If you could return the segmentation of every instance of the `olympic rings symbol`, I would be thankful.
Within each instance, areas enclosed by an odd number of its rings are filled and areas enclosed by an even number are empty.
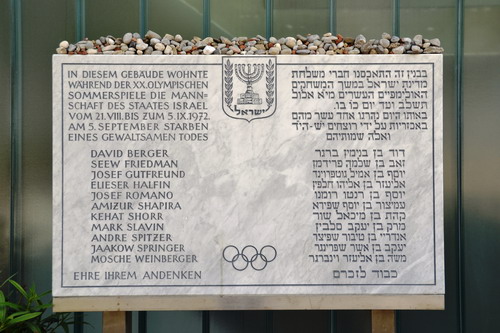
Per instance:
[[[263,246],[259,252],[256,247],[252,245],[248,245],[243,248],[240,253],[238,248],[233,245],[229,245],[224,248],[223,253],[223,257],[225,261],[231,263],[234,269],[238,271],[243,271],[250,265],[253,269],[257,271],[261,271],[266,268],[267,264],[275,260],[277,256],[277,251],[273,246],[269,245]]]

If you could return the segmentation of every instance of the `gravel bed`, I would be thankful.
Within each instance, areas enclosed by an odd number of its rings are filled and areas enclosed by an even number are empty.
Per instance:
[[[82,55],[93,54],[136,55],[271,55],[291,54],[304,55],[324,54],[328,55],[345,54],[440,54],[444,51],[438,38],[424,39],[422,35],[417,35],[412,38],[406,37],[393,36],[387,33],[383,33],[380,39],[373,39],[367,40],[363,35],[359,35],[355,38],[345,37],[339,34],[326,33],[321,36],[317,34],[300,35],[278,38],[272,37],[268,39],[259,35],[250,38],[244,37],[237,37],[230,39],[223,36],[218,38],[212,37],[201,38],[196,36],[189,40],[185,39],[180,35],[166,34],[162,37],[153,31],[149,31],[143,36],[137,33],[127,33],[120,37],[108,36],[93,40],[86,39],[72,44],[67,41],[62,41],[56,50],[56,54],[78,54]]]

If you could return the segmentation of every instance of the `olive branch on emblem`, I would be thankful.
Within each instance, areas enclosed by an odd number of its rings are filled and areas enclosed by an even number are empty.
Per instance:
[[[269,109],[271,107],[274,102],[274,90],[275,86],[274,81],[275,81],[274,74],[274,64],[270,59],[268,63],[266,66],[266,87],[267,93],[266,91],[267,96],[266,101]]]
[[[233,101],[233,77],[232,79],[233,71],[233,64],[231,64],[229,60],[227,60],[225,66],[224,64],[225,79],[224,77],[225,91],[225,101],[228,107],[231,108],[231,105]]]

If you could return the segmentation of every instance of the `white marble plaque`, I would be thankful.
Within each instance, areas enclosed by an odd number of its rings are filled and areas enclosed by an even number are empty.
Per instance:
[[[437,295],[444,294],[442,137],[442,55],[396,56],[355,56],[54,56],[53,61],[53,231],[53,292],[54,296],[209,295]]]

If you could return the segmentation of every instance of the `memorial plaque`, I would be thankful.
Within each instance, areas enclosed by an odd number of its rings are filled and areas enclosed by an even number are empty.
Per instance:
[[[442,133],[442,55],[397,56],[354,56],[53,56],[53,194],[54,202],[53,289],[54,297],[107,296],[208,296],[241,297],[368,295],[444,295]]]

